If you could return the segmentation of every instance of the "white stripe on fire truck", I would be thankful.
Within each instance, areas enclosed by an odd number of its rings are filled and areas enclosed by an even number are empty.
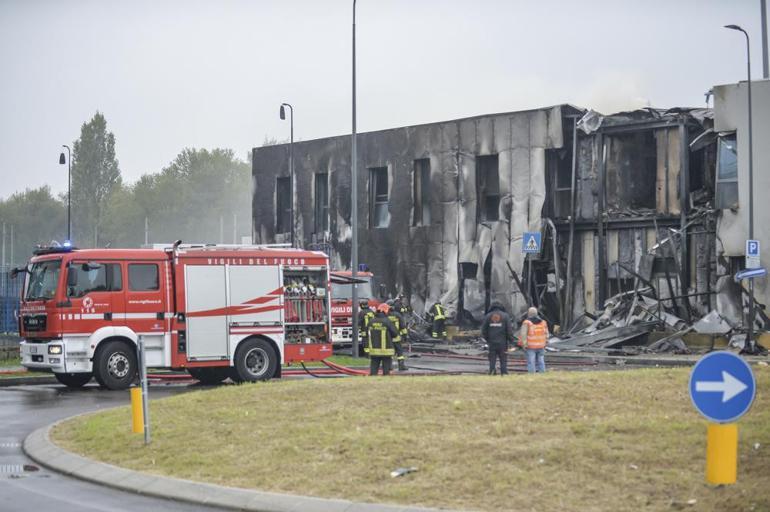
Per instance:
[[[230,331],[231,334],[243,334],[262,333],[271,334],[278,333],[282,333],[283,329],[266,330],[264,329],[239,329],[231,328]]]
[[[59,314],[59,320],[84,320],[103,319],[105,313],[89,313],[87,314]],[[113,313],[113,315],[118,315],[120,319],[157,319],[157,313]],[[165,318],[174,318],[174,313],[167,312],[163,314]]]

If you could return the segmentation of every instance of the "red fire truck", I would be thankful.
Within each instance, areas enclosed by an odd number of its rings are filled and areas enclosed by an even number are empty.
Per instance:
[[[350,345],[352,341],[352,290],[353,280],[351,271],[333,271],[331,292],[332,300],[332,342],[336,345]],[[366,271],[358,271],[356,278],[359,301],[367,300],[371,308],[375,308],[381,303],[374,293],[374,276],[372,272]]]
[[[321,252],[263,246],[188,246],[178,244],[154,249],[88,249],[51,248],[37,251],[26,268],[16,270],[25,274],[19,318],[22,365],[32,370],[51,370],[60,382],[71,387],[81,387],[93,377],[104,387],[124,390],[134,381],[137,370],[137,342],[143,336],[148,367],[183,369],[204,383],[217,383],[229,377],[238,382],[264,380],[280,376],[281,362],[321,360],[331,355],[328,257]]]

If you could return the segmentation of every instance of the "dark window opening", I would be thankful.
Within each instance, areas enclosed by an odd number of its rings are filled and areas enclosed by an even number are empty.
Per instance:
[[[388,171],[387,167],[370,168],[369,194],[370,204],[370,227],[375,228],[384,228],[388,227],[390,219],[389,206]]]
[[[290,177],[281,177],[276,179],[276,233],[286,233],[290,232],[291,204],[290,181]]]
[[[495,221],[499,219],[500,188],[499,183],[498,155],[489,155],[487,156],[476,156],[477,199],[478,203],[478,215],[481,221]]]
[[[92,292],[118,291],[122,291],[122,278],[121,269],[119,264],[89,264],[86,269],[81,263],[73,263],[69,268],[68,273],[77,275],[76,279],[76,284],[67,288],[67,296],[77,298],[82,297]]]
[[[731,134],[726,136],[720,137],[718,147],[715,205],[717,209],[732,209],[737,208],[739,204],[738,189],[738,166],[737,143],[735,134]]]
[[[656,209],[657,149],[654,129],[607,136],[607,196],[608,206],[613,210],[646,209]]]
[[[426,158],[414,160],[413,175],[413,226],[430,226],[430,160]]]
[[[478,264],[469,262],[461,262],[460,265],[461,275],[461,279],[477,279],[478,268]]]
[[[129,264],[128,269],[129,291],[152,291],[159,290],[159,272],[157,264]]]
[[[314,185],[315,190],[314,201],[315,199],[314,212],[315,233],[321,233],[329,230],[329,205],[328,182],[328,173],[316,173]]]
[[[555,218],[568,218],[570,214],[571,199],[572,169],[571,145],[570,149],[546,150],[546,166],[551,177],[550,181],[552,193],[547,195],[546,199],[550,204],[550,210]]]

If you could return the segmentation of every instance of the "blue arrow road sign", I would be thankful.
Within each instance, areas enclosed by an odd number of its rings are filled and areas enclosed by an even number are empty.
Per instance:
[[[696,409],[709,420],[719,423],[727,423],[737,420],[749,410],[755,397],[756,388],[754,376],[750,367],[741,357],[725,351],[716,351],[706,355],[698,361],[691,372],[689,385],[690,397]]]
[[[522,253],[539,253],[541,244],[541,232],[524,232],[522,239]]]

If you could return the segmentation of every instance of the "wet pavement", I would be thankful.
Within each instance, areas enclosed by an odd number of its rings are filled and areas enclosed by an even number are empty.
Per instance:
[[[80,390],[72,390],[60,385],[13,386],[0,388],[0,509],[4,512],[27,512],[32,510],[66,512],[103,511],[118,512],[155,511],[213,511],[217,509],[151,498],[114,490],[61,475],[39,467],[22,452],[22,441],[33,431],[63,418],[86,412],[130,403],[128,391],[107,391],[92,384]],[[155,386],[150,389],[151,398],[160,398],[197,388],[184,386]]]

